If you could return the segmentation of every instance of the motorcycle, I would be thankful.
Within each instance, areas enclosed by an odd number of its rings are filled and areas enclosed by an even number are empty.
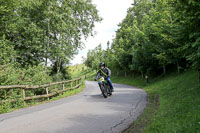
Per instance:
[[[105,99],[106,97],[107,99],[107,97],[112,95],[111,87],[110,86],[107,80],[106,81],[104,77],[102,77],[97,80],[100,81],[100,88],[102,93]]]

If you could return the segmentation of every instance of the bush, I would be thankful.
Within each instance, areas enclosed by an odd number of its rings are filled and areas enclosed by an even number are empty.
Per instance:
[[[18,64],[8,64],[6,65],[0,66],[0,86],[13,85],[40,85],[52,82],[52,78],[44,71],[44,66],[42,65],[40,65],[32,67],[28,67],[27,69],[23,68],[20,68]],[[4,100],[8,101],[6,102],[1,103],[0,109],[0,113],[2,112],[6,112],[13,108],[18,108],[24,106],[23,103],[22,97],[22,93],[21,89],[12,88],[14,89],[0,90],[0,100],[4,101]],[[32,96],[36,94],[44,94],[44,90],[45,91],[42,87],[41,89],[26,91],[26,95],[28,96]],[[13,103],[12,101],[11,103],[11,99],[16,99],[17,101]]]

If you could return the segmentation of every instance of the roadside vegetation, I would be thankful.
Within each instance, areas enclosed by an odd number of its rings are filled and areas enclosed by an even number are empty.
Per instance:
[[[3,104],[1,104],[0,110],[0,114],[2,113],[6,113],[10,112],[24,108],[25,108],[37,105],[46,103],[50,102],[71,96],[79,93],[83,91],[85,87],[84,81],[82,81],[82,85],[77,89],[69,90],[61,94],[59,94],[54,97],[51,97],[48,101],[47,98],[43,98],[38,100],[32,100],[25,103],[23,102],[25,101],[18,99],[20,100],[16,100],[18,101],[14,103],[10,101],[9,101]]]
[[[200,84],[197,79],[198,75],[193,71],[188,71],[178,75],[175,73],[151,79],[149,84],[145,84],[145,79],[137,77],[138,78],[132,77],[112,77],[113,82],[118,83],[126,84],[139,87],[144,89],[148,94],[148,103],[147,107],[144,112],[128,129],[123,132],[128,133],[137,133],[141,132],[148,133],[170,133],[168,132],[177,133],[195,133],[200,132],[200,105],[199,107],[200,101]]]
[[[53,79],[54,77],[49,76],[44,70],[44,66],[40,65],[26,69],[18,68],[11,64],[8,64],[4,66],[4,68],[0,72],[0,78],[2,86],[11,85],[41,85],[51,83],[56,81],[60,81],[57,79]],[[54,97],[50,97],[49,99],[45,98],[30,100],[25,102],[22,100],[22,96],[21,89],[15,89],[17,88],[9,89],[5,89],[0,91],[1,100],[0,107],[0,114],[3,113],[11,112],[15,110],[32,106],[45,103],[56,100],[66,97],[76,94],[80,92],[85,88],[84,79],[82,79],[81,82],[81,86],[77,89],[69,90],[63,93],[59,94],[58,94]],[[40,95],[44,94],[44,88],[42,89],[35,89],[28,91],[26,95],[32,96],[36,95],[34,94]],[[58,85],[59,86],[54,87],[54,89],[58,90],[62,88],[62,87]],[[59,80],[70,80],[68,79],[62,79],[62,78]],[[7,102],[1,102],[5,100],[7,100]],[[16,101],[14,102],[11,101],[15,99]],[[69,85],[65,87],[70,87],[70,85]]]

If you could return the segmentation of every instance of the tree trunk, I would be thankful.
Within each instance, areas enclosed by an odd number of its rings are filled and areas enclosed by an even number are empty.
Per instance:
[[[165,76],[166,72],[166,67],[167,66],[163,65],[163,73]]]
[[[50,38],[49,40],[50,36],[49,38],[50,32],[50,19],[48,15],[48,19],[47,26],[48,26],[47,33],[47,37],[48,35],[47,40],[46,53],[45,57],[46,55],[45,59],[46,57],[45,62],[45,72],[47,72],[48,56],[48,54],[49,42]],[[50,11],[50,4],[48,7],[48,14]]]
[[[142,78],[144,78],[144,74],[142,70],[141,73]]]
[[[61,59],[58,57],[56,65],[57,71],[58,74],[60,72],[61,64]]]
[[[59,76],[58,78],[61,66],[61,60],[58,56],[56,64],[56,77],[57,79],[55,80],[59,81],[58,80]]]
[[[177,62],[177,72],[180,73],[180,69],[178,61]]]
[[[125,77],[127,77],[127,75],[126,70],[124,74],[125,74]]]

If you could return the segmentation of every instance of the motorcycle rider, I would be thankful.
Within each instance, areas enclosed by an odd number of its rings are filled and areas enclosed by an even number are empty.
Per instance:
[[[110,78],[111,74],[111,70],[109,68],[105,67],[105,63],[103,62],[101,63],[100,63],[99,67],[100,65],[100,70],[98,71],[96,75],[96,79],[95,80],[99,79],[99,77],[104,77],[105,79],[106,80],[107,80],[109,85],[110,85],[112,93],[113,91],[114,93],[114,89]],[[100,87],[101,81],[98,82],[98,83]]]

